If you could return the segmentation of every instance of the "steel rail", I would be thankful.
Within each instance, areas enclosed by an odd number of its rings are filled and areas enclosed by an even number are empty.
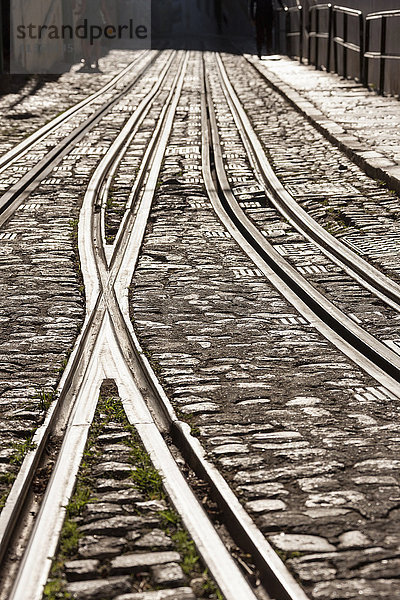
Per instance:
[[[218,131],[218,127],[210,93],[208,91],[208,109],[210,117],[211,137],[216,173],[218,180],[217,197],[210,187],[210,195],[215,210],[225,226],[229,226],[229,231],[245,250],[258,267],[307,320],[311,324],[340,350],[393,394],[400,398],[400,357],[387,346],[368,333],[340,310],[318,291],[267,242],[257,227],[253,224],[240,207],[234,196],[226,175]],[[223,73],[220,69],[221,63],[218,59],[216,63],[222,87],[224,89]],[[233,100],[227,99],[231,108],[235,108]],[[226,87],[225,92],[231,92]],[[246,133],[252,132],[249,128]]]
[[[145,51],[117,75],[109,82],[97,91],[70,108],[47,123],[42,127],[29,136],[12,149],[0,157],[0,173],[2,172],[17,160],[23,157],[25,153],[31,150],[34,145],[44,140],[51,133],[67,122],[73,116],[83,108],[88,106],[96,100],[100,96],[115,86],[122,78],[136,67],[150,51]],[[157,55],[153,56],[155,60]]]
[[[53,169],[54,167],[71,149],[72,144],[77,144],[87,132],[91,130],[93,126],[109,112],[115,104],[129,92],[150,67],[154,62],[159,53],[157,53],[153,58],[142,67],[132,80],[127,85],[92,114],[89,118],[76,128],[60,142],[33,167],[15,184],[0,197],[0,226],[2,226],[12,215],[25,199]],[[65,124],[65,120],[56,125],[55,129]],[[24,147],[21,152],[21,157],[28,151]],[[105,93],[104,89],[103,91],[97,93],[97,97]],[[51,132],[49,131],[43,136],[46,137]],[[67,118],[71,118],[75,113],[72,114]]]
[[[43,424],[36,432],[32,441],[36,451],[28,454],[22,465],[0,517],[0,561],[2,560],[19,519],[21,509],[27,495],[37,467],[51,432],[60,433],[68,418],[71,410],[71,397],[77,388],[76,377],[79,372],[84,372],[84,364],[93,351],[99,331],[99,324],[95,322],[95,315],[105,309],[99,295],[95,300],[87,314],[83,327],[57,389],[57,399],[52,405]],[[122,143],[125,138],[129,136],[130,130],[135,129],[136,123],[141,122],[165,79],[169,68],[175,56],[171,55],[158,80],[130,118],[123,130],[114,143],[112,149],[116,147],[117,142]]]
[[[238,538],[251,554],[259,570],[262,583],[269,593],[281,600],[308,600],[307,596],[259,530],[252,527],[248,516],[239,520],[236,513],[232,512],[232,508],[237,508],[238,499],[234,496],[230,517],[234,522]],[[202,135],[203,139],[202,152],[202,173],[207,192],[217,215],[221,218],[218,208],[220,201],[211,161],[213,141],[215,137],[215,116],[211,98],[209,93],[205,67],[203,62],[202,118]],[[229,510],[227,503],[231,503],[231,489],[228,492],[226,483],[220,481],[220,477],[216,469],[210,469],[208,465],[204,464],[204,457],[199,446],[195,455],[190,458],[202,475],[212,486],[217,495],[218,500],[225,510]],[[184,439],[189,433],[181,426],[178,430],[178,434]],[[221,219],[225,226],[225,220]]]
[[[224,81],[229,92],[230,101],[235,110],[234,117],[241,134],[245,131],[248,135],[245,143],[251,147],[250,158],[259,176],[261,185],[265,187],[268,198],[275,207],[296,230],[313,243],[331,260],[339,266],[360,284],[379,298],[396,311],[400,312],[400,285],[392,280],[359,256],[315,221],[304,209],[299,206],[295,199],[284,187],[275,174],[269,162],[264,149],[247,115],[242,107],[230,81],[219,55],[217,59],[221,66]],[[244,57],[261,76],[262,74],[248,57]]]
[[[51,563],[50,558],[55,551],[68,500],[72,493],[74,479],[78,470],[96,404],[102,379],[111,377],[115,380],[130,423],[135,426],[155,466],[162,474],[165,488],[197,547],[200,554],[227,600],[257,600],[255,596],[191,490],[168,449],[146,403],[141,382],[150,378],[152,387],[160,389],[153,373],[147,370],[136,345],[129,335],[130,320],[126,310],[120,309],[116,281],[125,288],[129,286],[144,233],[143,223],[150,210],[163,158],[183,85],[187,61],[187,55],[177,75],[163,114],[163,124],[155,134],[157,138],[149,165],[148,177],[136,212],[139,232],[126,228],[124,236],[130,239],[120,245],[123,256],[120,266],[111,277],[105,254],[98,243],[97,236],[101,229],[99,215],[96,208],[98,185],[92,185],[86,196],[82,210],[82,223],[89,224],[93,236],[91,249],[80,235],[80,246],[85,283],[99,291],[96,313],[97,331],[96,340],[86,365],[85,374],[79,386],[63,444],[47,490],[26,552],[10,600],[26,600],[26,590],[29,589],[30,600],[39,600]],[[110,152],[110,162],[105,166],[104,179],[108,168],[112,166],[111,155],[117,156],[121,148],[116,145]],[[90,270],[96,272],[100,281],[96,282]],[[172,419],[176,419],[171,408],[166,407]],[[153,404],[160,403],[160,399],[155,397]],[[135,370],[141,372],[139,378]]]
[[[253,555],[262,574],[265,582],[268,578],[268,588],[274,591],[275,587],[269,576],[271,562],[276,571],[281,571],[281,577],[287,577],[290,582],[287,586],[289,590],[294,583],[292,596],[290,592],[280,596],[281,600],[307,600],[301,590],[295,583],[278,557],[242,506],[233,492],[215,467],[208,461],[198,440],[191,435],[190,428],[186,423],[179,421],[164,391],[160,385],[140,345],[130,320],[127,285],[132,279],[145,229],[152,197],[156,189],[158,168],[147,183],[146,190],[135,213],[135,227],[139,226],[138,232],[127,236],[129,247],[119,268],[114,262],[114,274],[113,267],[114,256],[110,264],[110,272],[115,285],[116,294],[120,297],[120,307],[130,339],[131,348],[141,366],[141,370],[146,375],[135,374],[135,379],[141,382],[145,378],[151,392],[147,401],[153,415],[160,426],[166,429],[197,475],[207,481],[225,516],[231,534],[241,546]],[[229,585],[229,598],[233,593],[233,599],[242,598],[239,591],[234,589]],[[131,231],[128,223],[125,229],[121,227],[119,231]],[[200,551],[206,564],[209,564],[209,559]],[[132,200],[137,200],[135,191],[132,192]],[[158,160],[161,164],[162,154],[159,150]],[[119,247],[115,243],[115,250]],[[196,542],[196,537],[192,534]]]

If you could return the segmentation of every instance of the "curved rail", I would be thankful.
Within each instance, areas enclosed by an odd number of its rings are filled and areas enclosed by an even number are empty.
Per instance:
[[[294,198],[284,187],[275,174],[269,162],[261,143],[258,138],[247,115],[241,106],[238,98],[229,80],[222,62],[218,56],[222,68],[223,78],[229,93],[231,105],[235,108],[234,117],[242,136],[242,131],[249,132],[248,142],[252,150],[249,156],[253,166],[260,177],[260,182],[265,189],[269,199],[275,207],[292,226],[306,238],[313,243],[331,260],[343,269],[354,279],[396,311],[400,312],[400,285],[395,282],[367,262],[336,238],[320,225],[302,208],[298,204]],[[259,72],[251,61],[247,59],[250,64]]]
[[[82,368],[83,361],[87,361],[93,350],[98,332],[99,325],[96,321],[95,316],[102,306],[101,299],[98,294],[87,312],[87,316],[80,335],[77,340],[74,350],[64,372],[57,390],[57,400],[51,407],[42,426],[38,429],[33,439],[33,443],[38,451],[28,454],[23,464],[4,508],[0,517],[0,560],[3,558],[13,532],[19,520],[22,507],[41,456],[51,432],[61,432],[67,420],[72,409],[72,397],[78,385],[76,381],[77,375]],[[149,93],[142,101],[121,132],[101,164],[102,169],[106,168],[105,161],[116,147],[120,148],[121,144],[145,117],[156,95],[159,91],[174,58],[172,54],[161,74],[160,78],[153,86]],[[87,243],[90,249],[91,243],[86,234],[80,243],[82,251]],[[93,177],[89,187],[89,191],[95,190],[95,182]],[[99,173],[99,168],[95,174]]]
[[[23,201],[51,171],[66,153],[70,152],[72,144],[76,144],[99,120],[109,112],[116,103],[130,91],[154,62],[159,53],[157,53],[139,69],[134,78],[130,81],[110,99],[107,101],[88,118],[63,139],[34,166],[25,173],[17,183],[11,186],[0,198],[0,227],[8,220]],[[73,107],[30,136],[15,148],[0,159],[1,171],[7,168],[55,131],[64,125],[82,110],[111,89],[142,60],[138,59],[131,64],[103,88],[77,105]]]
[[[198,502],[172,457],[161,433],[173,424],[183,432],[187,445],[193,439],[179,422],[147,361],[143,356],[130,322],[126,297],[135,267],[155,191],[158,178],[184,81],[188,54],[182,60],[144,161],[145,183],[140,181],[121,227],[119,241],[114,246],[114,256],[109,266],[101,236],[101,215],[97,209],[103,183],[124,145],[145,113],[141,111],[137,119],[128,123],[94,174],[85,198],[81,213],[79,243],[87,292],[89,313],[83,347],[75,364],[67,405],[69,416],[63,443],[9,600],[25,600],[27,588],[31,600],[39,600],[51,565],[49,557],[54,554],[61,529],[66,505],[71,494],[96,406],[101,380],[111,378],[115,380],[130,423],[135,426],[155,466],[162,474],[165,487],[206,565],[227,600],[257,600],[255,595]],[[197,447],[192,451],[205,461]],[[153,411],[159,424],[152,418]]]
[[[240,207],[233,194],[225,172],[217,124],[209,88],[207,94],[212,146],[217,182],[213,187],[211,175],[204,172],[210,197],[217,214],[229,231],[259,268],[308,321],[346,355],[394,394],[400,398],[400,357],[381,342],[364,330],[320,293],[269,244],[259,230],[248,218]],[[216,54],[216,63],[222,87],[246,148],[260,172],[269,198],[274,194],[275,198],[288,195],[273,173],[258,139],[228,79],[220,57]]]
[[[135,270],[162,163],[182,90],[188,58],[188,53],[181,59],[172,57],[161,81],[157,82],[129,120],[94,173],[84,199],[79,226],[79,245],[87,295],[87,317],[81,336],[62,379],[59,400],[52,408],[36,438],[40,443],[37,449],[28,454],[0,519],[0,550],[6,547],[13,529],[4,537],[6,517],[14,510],[14,527],[21,514],[22,504],[50,432],[60,432],[67,425],[62,447],[38,515],[10,600],[25,600],[28,588],[31,600],[39,600],[51,565],[50,557],[55,552],[67,504],[71,494],[96,406],[100,385],[103,379],[115,379],[129,422],[135,426],[157,469],[161,471],[166,489],[205,562],[227,600],[255,600],[255,596],[185,481],[162,437],[163,431],[170,433],[194,470],[209,483],[232,527],[232,535],[253,557],[268,592],[282,600],[308,600],[305,594],[256,527],[218,471],[208,462],[198,441],[191,436],[188,425],[180,422],[141,349],[130,322],[127,292]],[[300,299],[296,294],[303,282],[297,272],[294,286],[288,283],[292,275],[290,268],[246,217],[234,198],[225,174],[215,114],[209,90],[204,88],[202,102],[202,124],[204,139],[202,154],[204,180],[214,208],[232,235],[256,264],[318,330],[331,339],[335,345],[400,398],[399,383],[346,341],[305,302],[307,293],[312,305],[320,299],[305,286]],[[178,60],[178,69],[133,187],[116,240],[112,248],[106,248],[103,232],[104,204],[107,188],[107,179],[117,166],[135,132],[145,118],[165,80],[168,70]],[[379,356],[382,348],[376,348],[370,339],[364,339],[363,343]],[[385,347],[384,361],[390,362],[393,354]],[[327,304],[324,310],[334,319],[339,318]],[[352,321],[351,335],[357,337],[359,331]],[[215,171],[211,170],[214,157]]]

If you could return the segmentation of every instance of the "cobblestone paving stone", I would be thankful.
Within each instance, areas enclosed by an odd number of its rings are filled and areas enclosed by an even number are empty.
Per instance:
[[[128,85],[132,82],[132,73],[128,73],[111,89],[94,100],[94,102],[84,107],[60,127],[53,131],[42,141],[36,144],[30,151],[2,170],[0,176],[0,190],[4,192],[9,189],[27,172],[33,167],[79,126],[83,125],[105,104],[110,101],[115,97]],[[121,99],[107,113],[102,115],[103,122],[111,118],[119,119],[123,113],[126,119],[129,115],[126,105],[126,99]],[[155,67],[153,66],[149,68],[148,77],[157,77],[159,72],[159,66]],[[143,89],[143,78],[136,84],[134,89]],[[150,60],[145,58],[138,65],[143,67],[145,64],[149,64]]]
[[[1,429],[0,492],[3,501],[18,466],[20,451],[33,431],[43,420],[46,408],[45,392],[50,399],[65,366],[84,316],[82,283],[76,265],[75,245],[76,227],[81,202],[92,172],[117,135],[134,108],[153,85],[164,60],[153,66],[145,78],[102,120],[101,124],[84,137],[30,196],[1,230],[0,267],[0,377],[0,417]]]
[[[279,94],[270,87],[245,59],[227,54],[223,57],[230,79],[252,122],[264,146],[277,175],[303,208],[323,226],[376,266],[398,282],[399,276],[400,229],[398,221],[400,213],[400,201],[398,196],[367,176],[337,148],[333,146],[301,115]],[[368,117],[372,111],[367,111]]]
[[[266,60],[260,63],[261,68],[271,72],[313,104],[317,109],[323,113],[335,128],[338,134],[354,136],[360,143],[360,147],[373,158],[373,152],[386,156],[388,168],[390,160],[395,165],[400,166],[400,135],[399,131],[400,121],[400,113],[398,99],[391,97],[383,97],[371,92],[361,85],[352,80],[346,80],[325,72],[317,71],[312,67],[302,65],[283,56],[279,62]]]
[[[11,149],[18,143],[61,113],[84,99],[105,85],[115,76],[143,52],[113,51],[100,60],[103,73],[79,73],[80,65],[75,65],[69,72],[57,77],[49,77],[31,76],[22,89],[0,96],[0,156]]]
[[[105,229],[106,239],[109,244],[113,243],[121,223],[125,211],[125,207],[130,197],[131,191],[134,186],[139,169],[149,143],[155,128],[162,109],[167,99],[174,75],[176,74],[176,64],[167,75],[167,82],[164,86],[161,93],[157,98],[146,117],[140,126],[127,150],[124,154],[112,178],[107,200],[105,220]]]
[[[217,75],[217,65],[210,59],[210,79],[220,136],[230,147],[229,157],[225,162],[225,168],[235,196],[240,206],[279,253],[309,281],[336,305],[352,318],[381,340],[396,342],[400,337],[395,325],[400,322],[400,317],[397,311],[388,307],[333,263],[315,246],[291,226],[287,222],[267,199],[251,168],[239,133],[236,129],[233,117],[227,106]]]
[[[399,519],[398,401],[364,375],[309,326],[268,283],[224,231],[211,209],[200,175],[200,56],[191,59],[192,76],[187,78],[155,202],[131,294],[132,317],[142,345],[180,414],[199,429],[201,442],[266,535],[314,599],[393,598],[400,593],[397,562],[400,548]]]
[[[89,436],[74,495],[68,506],[59,548],[53,564],[52,573],[45,589],[43,599],[61,597],[62,592],[68,593],[70,598],[81,600],[189,600],[216,598],[215,592],[203,574],[193,543],[184,531],[177,515],[171,508],[163,492],[161,478],[154,469],[133,427],[129,426],[115,387],[107,381],[102,389],[102,395]]]

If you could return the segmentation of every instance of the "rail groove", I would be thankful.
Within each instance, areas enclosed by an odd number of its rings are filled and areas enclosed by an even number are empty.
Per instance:
[[[359,256],[331,234],[319,224],[302,208],[298,204],[291,194],[286,190],[275,174],[269,162],[263,147],[229,79],[221,58],[218,54],[216,58],[220,70],[223,87],[236,124],[248,152],[249,158],[260,184],[264,187],[268,198],[275,207],[292,226],[314,244],[330,259],[346,271],[351,277],[394,309],[400,312],[400,285],[392,280]],[[256,67],[250,62],[257,71]]]
[[[39,600],[51,565],[51,557],[55,552],[67,504],[72,492],[91,422],[95,411],[100,386],[103,379],[115,379],[129,422],[135,426],[155,466],[162,474],[165,487],[213,577],[227,600],[255,600],[255,596],[183,477],[162,437],[162,431],[169,429],[173,423],[183,431],[185,427],[178,423],[176,416],[141,351],[129,320],[126,298],[126,291],[132,278],[165,151],[183,84],[188,56],[181,58],[181,64],[153,136],[143,172],[147,177],[143,187],[138,182],[136,199],[127,212],[119,242],[115,244],[113,260],[108,264],[101,237],[101,215],[96,208],[101,188],[109,170],[135,126],[136,122],[132,121],[125,128],[94,175],[85,198],[81,213],[79,242],[88,301],[88,313],[86,326],[80,342],[80,351],[76,350],[68,368],[71,384],[57,413],[64,411],[64,419],[67,423],[63,442],[9,600],[26,600],[26,590],[30,589],[30,600]],[[38,461],[39,448],[26,457],[25,464],[33,464],[34,460]],[[187,444],[193,444],[193,439],[186,431],[185,438]],[[19,476],[14,487],[23,489]],[[13,491],[6,506],[15,500]],[[60,422],[53,424],[53,428],[60,429]]]
[[[24,200],[51,171],[54,167],[88,131],[111,110],[114,105],[130,91],[155,61],[159,53],[157,53],[141,67],[133,79],[120,91],[98,109],[86,120],[65,137],[17,182],[0,197],[0,227],[8,220]],[[55,131],[63,126],[83,109],[117,85],[122,78],[130,73],[141,59],[137,59],[116,77],[99,91],[64,113],[33,134],[0,159],[0,172],[7,168]]]
[[[75,379],[77,373],[82,367],[82,362],[92,352],[95,342],[97,333],[95,329],[95,316],[101,305],[101,299],[98,293],[93,304],[88,308],[86,319],[76,343],[68,364],[64,372],[57,390],[58,397],[51,407],[42,426],[38,429],[33,439],[33,444],[37,447],[37,452],[29,454],[23,464],[0,518],[0,560],[2,560],[14,529],[19,519],[19,513],[46,444],[51,432],[63,430],[71,409],[71,399],[69,395],[74,393],[76,385]],[[112,147],[114,153],[116,145],[120,148],[122,143],[136,125],[140,121],[164,80],[173,59],[172,56],[163,71],[160,78],[132,116]],[[81,243],[81,249],[86,244],[92,244],[85,234],[84,239]],[[92,178],[92,182],[89,186],[89,191],[96,190],[94,178]],[[100,164],[103,170],[109,165]]]
[[[37,466],[40,461],[51,433],[63,434],[63,442],[15,581],[9,600],[26,600],[26,589],[31,600],[40,600],[58,542],[67,504],[71,496],[97,402],[100,386],[104,379],[114,379],[130,424],[135,426],[155,466],[162,474],[165,487],[210,572],[227,600],[256,600],[255,592],[245,579],[187,484],[163,438],[163,434],[168,432],[197,475],[208,483],[221,508],[235,540],[253,556],[268,594],[280,600],[308,600],[306,595],[249,517],[224,479],[206,457],[198,440],[191,435],[189,426],[179,420],[142,350],[129,318],[128,291],[136,267],[162,164],[183,86],[189,54],[177,52],[170,57],[159,79],[128,121],[98,166],[89,184],[81,211],[79,226],[79,246],[86,290],[87,312],[85,323],[59,387],[59,396],[33,440],[37,447],[27,455],[0,518],[0,559],[8,551],[15,528],[23,513],[23,507]],[[277,253],[241,210],[233,195],[225,172],[217,124],[207,75],[208,63],[203,62],[202,121],[203,140],[202,167],[206,188],[215,212],[236,241],[273,284],[306,318],[311,324],[343,352],[395,395],[400,398],[400,358],[354,323],[313,288]],[[111,178],[163,85],[173,64],[179,66],[133,186],[116,240],[112,246],[106,243],[104,232],[105,206]],[[269,197],[287,201],[287,218],[294,222],[301,219],[292,214],[289,199],[280,184],[276,186],[264,153],[226,75],[221,58],[216,56],[215,62],[224,92],[252,161],[262,178]],[[396,290],[393,285],[385,297],[393,304]],[[31,174],[32,182],[39,180],[44,171]],[[383,296],[384,278],[375,290]],[[29,182],[18,194],[28,190]]]
[[[261,233],[246,216],[234,197],[225,173],[217,125],[209,91],[208,109],[210,117],[213,155],[217,177],[217,186],[218,202],[214,193],[215,203],[214,209],[218,206],[219,216],[228,213],[230,221],[235,223],[234,232],[240,234],[242,242],[246,239],[247,253],[251,250],[252,260],[256,260],[258,267],[274,280],[274,284],[286,289],[284,294],[300,311],[306,319],[318,329],[342,351],[393,393],[399,396],[400,362],[398,355],[358,325],[321,294],[298,273],[265,239]],[[236,121],[240,109],[240,130],[247,148],[254,154],[257,149],[257,159],[260,169],[265,167],[266,157],[259,141],[241,107],[232,87],[226,79],[226,74],[220,57],[216,55],[217,67],[226,97],[232,111],[236,110]],[[263,171],[264,187],[268,184],[267,193],[277,185],[277,195],[283,188],[274,174],[270,181],[266,179],[271,169],[268,164],[268,170]]]
[[[207,81],[207,107],[210,123],[211,159],[215,166],[215,180],[205,171],[204,176],[207,182],[208,191],[215,210],[231,234],[258,267],[309,322],[352,360],[388,389],[393,394],[400,397],[400,359],[398,355],[354,322],[319,292],[286,261],[265,239],[259,230],[249,219],[240,207],[233,194],[225,171],[216,118],[210,91]],[[237,97],[227,77],[219,56],[214,54],[216,67],[229,105],[238,120],[240,114],[239,126],[247,148],[257,154],[257,162],[262,173],[267,193],[277,187],[276,195],[282,195],[285,191],[267,163],[265,154]],[[271,174],[271,179],[266,178]]]

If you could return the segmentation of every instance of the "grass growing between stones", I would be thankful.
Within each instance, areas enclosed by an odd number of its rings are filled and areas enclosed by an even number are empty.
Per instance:
[[[32,441],[38,427],[33,427],[28,435],[20,442],[13,444],[13,453],[10,458],[9,461],[10,466],[16,468],[21,466],[26,455],[30,451],[35,449],[35,445]],[[39,407],[39,410],[45,414],[52,403],[56,399],[57,395],[56,390],[43,388],[38,390],[33,398],[37,403]],[[6,488],[0,496],[0,511],[4,508],[12,486],[17,476],[18,475],[14,472],[0,474],[0,488]],[[36,405],[32,408],[35,409]]]
[[[197,552],[196,547],[189,534],[184,528],[179,515],[174,510],[168,509],[159,513],[162,519],[162,525],[166,533],[170,536],[174,543],[176,550],[181,556],[181,567],[188,580],[195,580],[202,597],[217,600],[223,600],[223,596],[209,575],[208,570],[203,568],[200,557]]]
[[[26,438],[26,439],[20,442],[13,445],[14,453],[10,460],[10,464],[17,466],[21,466],[22,463],[27,453],[31,450],[35,449],[35,445],[32,441],[34,434],[33,430]]]
[[[10,467],[20,467],[22,464],[25,457],[29,451],[34,450],[36,446],[32,441],[35,431],[33,429],[23,441],[13,444],[13,453],[9,461]],[[16,472],[8,472],[0,475],[0,487],[7,488],[0,497],[0,510],[2,510],[5,505],[12,486],[17,476]]]
[[[4,491],[0,497],[0,511],[4,508],[11,488],[16,478],[16,474],[11,472],[0,475],[0,487],[7,487],[6,491]]]
[[[74,492],[66,510],[66,515],[61,534],[57,553],[51,569],[51,578],[45,586],[43,598],[50,600],[68,600],[72,596],[65,591],[65,582],[63,578],[64,565],[66,561],[76,557],[80,538],[79,526],[74,519],[81,516],[87,504],[94,501],[93,486],[94,482],[91,476],[91,469],[100,457],[101,453],[96,447],[97,439],[109,422],[113,419],[114,409],[112,399],[104,399],[100,398],[94,421],[91,427],[80,467]],[[99,420],[99,409],[103,413],[104,421]]]
[[[297,551],[285,551],[274,548],[275,553],[276,553],[283,562],[286,562],[291,559],[300,558],[304,555],[304,553]]]
[[[106,432],[108,426],[122,425],[122,431],[130,433],[130,437],[120,441],[121,447],[129,447],[129,455],[126,461],[132,465],[132,472],[126,482],[130,481],[141,494],[145,501],[157,500],[167,502],[167,498],[163,485],[162,477],[153,466],[149,456],[145,450],[135,429],[128,422],[121,401],[117,398],[109,395],[104,398],[101,394],[93,423],[91,427],[78,475],[74,492],[66,510],[66,515],[56,555],[52,566],[50,579],[45,588],[43,598],[47,600],[68,600],[73,597],[67,593],[65,574],[65,562],[78,558],[79,542],[82,536],[79,525],[84,517],[86,504],[97,502],[95,490],[96,480],[92,474],[94,468],[104,457],[98,437]],[[173,509],[169,508],[153,513],[160,518],[160,527],[172,540],[176,549],[181,555],[181,567],[188,580],[195,582],[196,592],[201,598],[209,598],[215,600],[222,600],[222,596],[207,572],[202,565],[193,542],[183,526],[179,516]],[[147,590],[152,589],[149,578],[142,582]],[[107,563],[100,570],[100,574],[107,577]],[[127,545],[125,552],[132,553],[132,548]],[[135,513],[141,515],[140,509],[136,509]]]
[[[49,389],[43,388],[38,391],[34,397],[34,399],[38,401],[39,407],[42,412],[45,414],[51,405],[57,398],[57,392],[53,389]]]

